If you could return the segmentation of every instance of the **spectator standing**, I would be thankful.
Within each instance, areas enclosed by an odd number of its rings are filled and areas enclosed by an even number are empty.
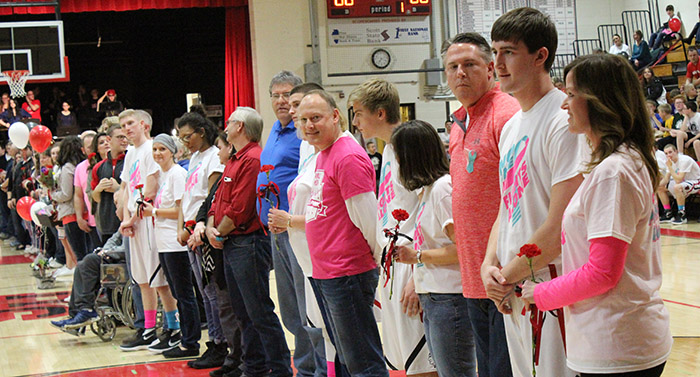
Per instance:
[[[39,100],[35,98],[35,94],[33,90],[27,90],[25,98],[26,101],[22,104],[22,108],[28,113],[31,114],[29,118],[36,119],[40,124],[42,120],[41,115],[41,104]]]
[[[91,195],[93,200],[96,204],[96,225],[102,240],[106,240],[113,234],[117,232],[121,221],[114,214],[116,210],[113,197],[120,187],[121,183],[121,174],[123,170],[125,153],[128,146],[128,141],[126,136],[120,126],[114,125],[108,131],[108,137],[110,148],[107,157],[94,166],[91,173],[91,187],[92,191]]]
[[[457,249],[461,270],[462,293],[467,299],[468,316],[474,333],[479,374],[483,377],[512,375],[502,315],[488,298],[480,277],[480,267],[483,262],[489,234],[498,214],[500,195],[500,187],[498,178],[500,153],[498,148],[501,132],[505,124],[519,109],[517,100],[502,91],[496,82],[491,48],[484,38],[474,33],[462,33],[443,43],[442,53],[448,85],[463,106],[452,114],[453,124],[450,137],[450,170],[453,190],[452,197],[452,212],[456,220],[454,226]],[[479,216],[469,215],[478,212]]]
[[[382,154],[378,152],[377,147],[375,142],[369,141],[366,145],[369,158],[373,165],[375,170],[376,182],[376,187],[375,191],[377,191],[379,186],[379,181],[381,170]]]
[[[400,209],[406,210],[410,217],[401,223],[399,231],[404,234],[411,234],[419,209],[419,199],[417,193],[405,188],[399,178],[400,165],[390,141],[392,132],[400,123],[400,99],[398,91],[394,85],[383,79],[369,79],[349,93],[348,102],[354,109],[353,124],[362,134],[365,139],[377,138],[385,141],[379,188],[377,196],[375,242],[377,247],[388,245],[390,241],[385,235],[383,229],[394,227],[393,210]],[[428,346],[421,340],[425,337],[425,332],[420,316],[420,301],[416,292],[412,266],[399,263],[393,266],[391,271],[382,270],[379,275],[382,282],[379,288],[379,299],[381,304],[383,341],[384,353],[388,363],[398,368],[405,368],[407,376],[431,373],[436,374],[435,366],[430,363]],[[408,240],[399,238],[395,246],[409,244]],[[389,278],[391,272],[391,284],[384,284]]]
[[[305,277],[291,247],[287,232],[270,233],[270,235],[275,276],[275,281],[278,293],[280,314],[284,325],[294,336],[294,364],[301,376],[308,377],[319,377],[325,374],[326,367],[322,334],[320,329],[311,328],[305,319],[299,315],[305,310],[304,283]],[[293,87],[302,83],[301,78],[289,71],[281,71],[270,80],[269,90],[273,110],[277,119],[272,128],[260,158],[261,165],[271,165],[275,167],[269,174],[269,180],[278,185],[280,194],[278,209],[289,211],[288,199],[285,194],[289,185],[298,173],[300,140],[297,136],[295,127],[289,112],[290,107],[289,103],[290,93]],[[258,211],[262,224],[267,227],[270,205],[265,199],[259,202]],[[268,184],[267,173],[259,172],[256,187]]]
[[[117,99],[117,95],[115,89],[108,89],[103,96],[98,99],[96,109],[97,113],[102,113],[106,117],[117,116],[123,111],[124,107],[122,103]]]
[[[494,23],[491,34],[497,72],[502,91],[512,94],[523,109],[514,115],[504,126],[499,142],[501,202],[500,212],[493,228],[482,268],[482,278],[488,295],[505,315],[504,319],[513,376],[533,375],[533,354],[532,327],[529,314],[523,315],[521,300],[509,300],[514,285],[530,275],[532,266],[538,279],[550,280],[552,274],[547,266],[552,265],[557,274],[561,274],[561,220],[564,209],[582,180],[580,172],[581,144],[579,137],[568,132],[566,113],[560,107],[566,95],[552,86],[549,74],[558,44],[556,27],[548,16],[532,8],[518,8],[503,15]],[[535,368],[538,375],[564,377],[576,375],[567,366],[563,343],[563,332],[557,321],[545,321],[541,331],[539,363]],[[516,255],[524,244],[537,244],[542,250],[542,255],[533,259],[533,265]]]
[[[61,102],[61,111],[57,115],[57,133],[59,136],[72,135],[76,135],[80,132],[80,128],[78,126],[76,115],[71,110],[71,105],[66,101]]]
[[[624,60],[609,56],[588,56],[577,58],[565,68],[568,96],[562,106],[569,114],[569,130],[577,134],[584,133],[591,144],[592,154],[585,170],[586,178],[567,205],[562,220],[561,238],[564,276],[539,284],[526,279],[521,297],[529,304],[534,303],[543,311],[564,307],[566,325],[567,365],[583,377],[607,375],[660,377],[672,346],[669,314],[659,293],[662,281],[660,227],[658,221],[658,208],[654,195],[658,180],[658,167],[652,150],[653,138],[642,103],[643,97],[636,83],[636,74]],[[616,72],[617,80],[608,80],[610,72]],[[614,112],[620,116],[612,120],[606,115]]]
[[[342,360],[351,375],[387,377],[388,373],[384,359],[378,330],[372,309],[378,281],[377,262],[380,258],[381,250],[376,243],[376,198],[374,193],[375,181],[373,175],[373,167],[365,150],[355,141],[342,135],[339,112],[332,97],[327,92],[315,90],[308,93],[300,102],[298,119],[309,144],[319,149],[310,197],[306,209],[306,231],[312,265],[314,282],[318,289],[316,293],[322,298],[335,342]],[[329,233],[338,236],[328,237]]]
[[[244,373],[249,376],[259,376],[268,373],[276,377],[292,377],[290,354],[279,319],[274,312],[274,304],[270,297],[269,284],[269,273],[271,269],[272,249],[269,236],[264,234],[256,209],[256,180],[260,171],[260,157],[262,150],[259,143],[263,127],[262,117],[254,109],[247,107],[238,107],[227,120],[227,139],[237,152],[231,155],[222,175],[222,180],[208,215],[206,234],[212,247],[223,250],[226,280],[232,306],[241,325],[244,366]]]

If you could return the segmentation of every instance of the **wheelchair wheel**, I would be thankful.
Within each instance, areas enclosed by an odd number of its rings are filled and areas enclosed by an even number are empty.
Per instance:
[[[133,329],[134,327],[134,322],[136,318],[135,308],[134,308],[132,295],[133,287],[131,284],[127,284],[121,291],[120,297],[121,301],[117,311],[121,314],[121,320],[124,324]]]
[[[98,321],[91,324],[91,328],[92,332],[96,334],[102,341],[107,342],[113,340],[116,334],[116,323],[115,319],[111,316],[101,316]]]

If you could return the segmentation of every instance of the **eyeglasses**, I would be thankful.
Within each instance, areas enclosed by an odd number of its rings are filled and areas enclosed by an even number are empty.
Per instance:
[[[189,141],[191,137],[195,132],[193,132],[183,136],[181,136],[179,137],[181,141],[186,143],[189,142]]]
[[[270,95],[271,99],[272,99],[276,101],[283,97],[284,99],[288,100],[290,97],[290,92],[285,92],[283,93],[273,93]]]

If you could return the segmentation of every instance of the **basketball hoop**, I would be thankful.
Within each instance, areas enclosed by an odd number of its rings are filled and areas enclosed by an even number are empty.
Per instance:
[[[27,70],[9,70],[7,71],[3,71],[2,75],[6,77],[9,86],[11,90],[11,98],[24,97],[26,94],[24,88],[30,72]]]

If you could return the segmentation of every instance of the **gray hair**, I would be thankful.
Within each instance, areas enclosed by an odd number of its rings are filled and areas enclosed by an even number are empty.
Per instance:
[[[160,133],[162,134],[159,134],[153,139],[153,143],[157,143],[161,144],[167,148],[174,155],[176,154],[178,149],[172,136],[169,135],[164,133]]]
[[[246,135],[251,142],[259,142],[261,138],[263,127],[263,120],[260,114],[255,109],[248,107],[240,106],[229,116],[229,121],[243,122]]]
[[[283,70],[274,75],[270,82],[269,89],[270,94],[272,94],[272,89],[274,85],[288,84],[294,87],[303,83],[303,80],[297,75],[293,72],[287,70]]]
[[[451,45],[463,43],[472,44],[476,46],[480,51],[484,60],[487,64],[493,61],[493,55],[491,49],[491,47],[486,39],[478,33],[469,32],[458,34],[451,38],[444,41],[441,48],[441,56],[444,63],[447,51]]]

